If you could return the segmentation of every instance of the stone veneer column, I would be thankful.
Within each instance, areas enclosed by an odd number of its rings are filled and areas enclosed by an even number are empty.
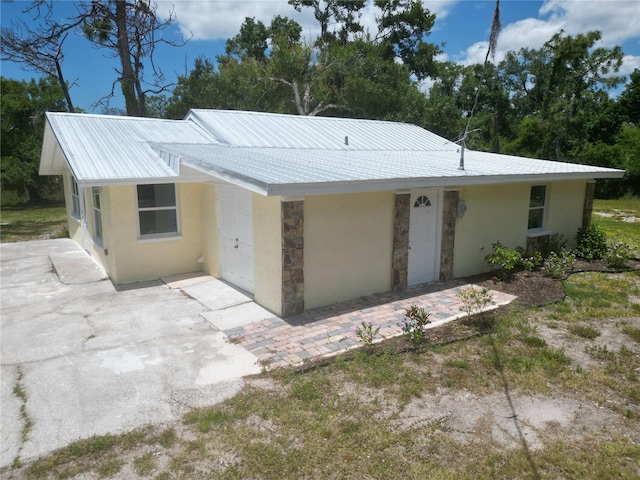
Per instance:
[[[457,209],[459,198],[459,191],[445,190],[444,193],[443,204],[442,227],[441,253],[440,256],[440,281],[446,281],[453,278],[454,242],[455,244],[455,230],[457,213]]]
[[[586,183],[585,199],[584,203],[583,212],[582,227],[588,227],[591,222],[593,203],[594,198],[595,194],[595,182],[591,181]]]
[[[282,244],[282,317],[303,313],[304,308],[304,232],[303,201],[282,201],[281,206]]]
[[[410,201],[411,197],[410,193],[395,193],[393,235],[392,266],[392,291],[398,291],[405,290],[407,286],[408,257],[409,241],[410,215]]]

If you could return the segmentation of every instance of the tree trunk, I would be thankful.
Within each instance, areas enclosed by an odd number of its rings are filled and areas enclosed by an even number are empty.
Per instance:
[[[67,105],[68,111],[73,114],[75,111],[70,95],[69,89],[67,84],[64,79],[62,69],[58,57],[55,60],[55,66],[56,68],[58,81],[63,92]]]
[[[493,117],[493,140],[492,151],[495,153],[500,153],[501,148],[500,129],[499,114],[499,110],[495,110]]]
[[[122,0],[115,1],[116,7],[116,19],[118,54],[121,62],[122,70],[122,77],[120,80],[122,92],[125,99],[126,114],[129,116],[139,116],[140,114],[135,88],[135,78],[132,66],[130,60],[130,52],[128,35],[127,30],[127,17],[126,2]]]

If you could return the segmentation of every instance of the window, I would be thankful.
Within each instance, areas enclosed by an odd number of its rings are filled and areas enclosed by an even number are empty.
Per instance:
[[[139,231],[140,237],[158,237],[173,236],[178,234],[176,191],[175,184],[154,184],[150,185],[137,185],[137,200],[139,227]]]
[[[414,204],[414,208],[424,207],[428,207],[432,205],[428,197],[424,195],[418,197]]]
[[[75,177],[71,176],[71,187],[72,209],[72,216],[79,218],[80,216],[80,206],[79,191],[77,183]]]
[[[94,225],[94,239],[101,241],[102,239],[102,225],[101,216],[100,193],[101,191],[99,187],[93,187],[92,191],[93,195],[93,203]]]
[[[528,223],[528,230],[542,229],[544,224],[544,218],[546,198],[546,186],[531,186],[530,201]]]

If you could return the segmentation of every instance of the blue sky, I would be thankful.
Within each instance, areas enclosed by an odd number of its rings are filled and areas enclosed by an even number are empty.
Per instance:
[[[621,73],[627,75],[635,68],[640,68],[640,2],[636,0],[502,0],[500,4],[503,29],[499,39],[496,60],[500,60],[506,51],[524,47],[537,48],[561,29],[573,35],[599,29],[603,35],[602,45],[606,47],[620,45],[625,53],[625,61]],[[236,34],[245,17],[253,17],[266,23],[276,14],[290,16],[302,25],[304,38],[311,39],[317,34],[317,26],[310,12],[297,13],[285,0],[162,0],[158,2],[160,12],[167,12],[173,6],[177,21],[166,34],[169,39],[192,38],[185,47],[177,48],[160,48],[156,55],[156,64],[161,67],[168,81],[175,81],[178,75],[187,73],[192,68],[196,57],[203,56],[213,59],[224,50],[225,40]],[[437,44],[445,43],[443,58],[465,64],[483,62],[495,1],[444,0],[423,2],[438,17],[429,40]],[[100,98],[111,92],[117,60],[105,56],[107,51],[96,49],[78,35],[67,40],[63,68],[67,80],[74,83],[70,93],[77,106],[87,111],[100,112],[102,108],[93,106]],[[8,2],[3,0],[1,4],[1,21],[3,28],[15,20],[32,21],[32,16],[22,14],[22,10],[31,2],[17,0]],[[28,79],[39,76],[10,62],[2,62],[0,73],[7,78]],[[56,0],[53,14],[63,17],[75,11],[76,2]],[[374,29],[375,10],[370,4],[360,19],[364,25]],[[110,102],[111,107],[121,108],[123,103],[116,86],[116,95]]]

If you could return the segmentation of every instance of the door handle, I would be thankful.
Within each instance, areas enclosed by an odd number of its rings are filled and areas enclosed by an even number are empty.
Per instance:
[[[236,245],[233,247],[236,249],[240,248],[238,246],[238,238],[235,239]]]

